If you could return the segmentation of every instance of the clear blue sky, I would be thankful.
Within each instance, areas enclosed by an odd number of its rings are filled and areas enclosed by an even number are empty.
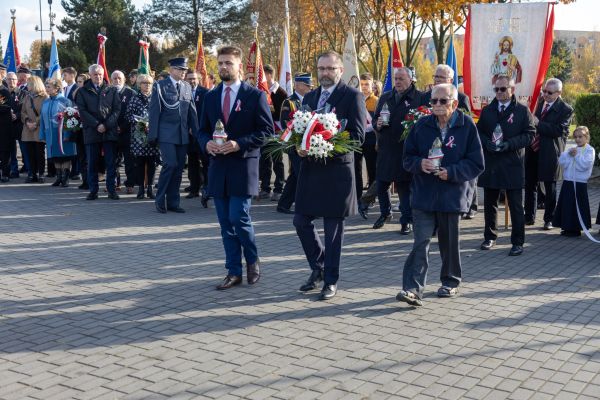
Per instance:
[[[2,48],[6,49],[10,25],[10,8],[15,8],[17,12],[18,47],[22,57],[29,55],[31,43],[36,39],[40,39],[40,34],[33,29],[39,24],[39,12],[40,0],[1,0],[0,13],[0,32],[2,36]],[[556,10],[555,30],[577,30],[600,31],[600,21],[597,17],[600,6],[600,0],[578,0],[574,3],[566,5],[558,4]],[[48,5],[47,0],[41,0],[44,29],[48,29]],[[60,0],[53,0],[53,10],[57,15],[58,22],[65,14],[60,4]],[[152,0],[133,0],[134,5],[139,8],[146,4],[150,4]],[[44,31],[44,38],[49,39],[49,33]]]

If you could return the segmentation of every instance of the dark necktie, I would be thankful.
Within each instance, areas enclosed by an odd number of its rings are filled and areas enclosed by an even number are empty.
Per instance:
[[[503,113],[504,113],[504,112],[506,108],[506,107],[505,105],[501,105],[500,108],[500,112]]]
[[[531,144],[531,147],[534,152],[538,152],[540,147],[540,136],[536,131],[536,133]],[[540,119],[543,119],[547,113],[549,108],[550,108],[548,103],[546,103],[540,115]]]
[[[230,114],[231,104],[231,100],[230,96],[231,88],[226,86],[225,91],[225,95],[223,101],[223,106],[222,110],[224,122],[226,125]]]
[[[176,86],[178,97],[179,99],[180,95],[180,82],[176,82]]]
[[[547,103],[546,103],[541,113],[540,118],[541,119],[543,119],[546,115],[550,107],[551,106]]]

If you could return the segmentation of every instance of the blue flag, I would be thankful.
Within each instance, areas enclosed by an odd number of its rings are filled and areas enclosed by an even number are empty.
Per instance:
[[[60,66],[59,61],[57,46],[55,37],[52,31],[51,48],[48,77],[56,78],[61,79],[61,70]]]
[[[7,72],[17,72],[17,68],[20,63],[20,61],[17,47],[16,46],[16,29],[15,24],[13,19],[13,21],[10,32],[6,51],[5,56],[3,62],[7,67]]]
[[[457,59],[455,49],[453,43],[453,36],[451,36],[446,58],[446,64],[451,67],[454,71],[454,74],[453,85],[458,88],[458,76]]]
[[[392,64],[392,52],[391,50],[388,58],[387,69],[385,78],[382,91],[383,92],[391,91],[393,87],[392,81],[393,77]]]

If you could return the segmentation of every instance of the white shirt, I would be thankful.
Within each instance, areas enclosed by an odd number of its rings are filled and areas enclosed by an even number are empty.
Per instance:
[[[225,96],[225,90],[228,86],[229,87],[231,88],[230,95],[230,112],[232,108],[233,108],[237,94],[241,85],[241,81],[237,79],[233,84],[229,85],[223,84],[223,90],[221,96],[221,109],[223,106],[223,104]]]
[[[498,111],[502,111],[501,107],[504,106],[505,111],[506,110],[510,104],[510,100],[505,103],[502,103],[498,102]]]
[[[327,89],[321,86],[321,94],[322,96],[323,92],[329,92],[329,95],[331,95],[337,86],[339,84],[335,84],[328,88]]]
[[[75,82],[70,85],[67,85],[64,92],[65,97],[68,97],[70,93],[76,85],[76,83]]]
[[[276,93],[276,92],[278,89],[280,85],[279,84],[277,81],[274,81],[274,82],[269,89],[271,93]]]
[[[176,81],[175,79],[170,76],[169,77],[169,78],[171,81],[174,87],[177,89],[177,86],[178,82],[179,82],[180,85],[182,81]],[[179,86],[179,90],[181,90],[181,86]]]
[[[583,147],[577,147],[577,153],[574,157],[568,154],[570,149],[565,150],[559,157],[559,163],[563,168],[563,177],[565,181],[571,181],[583,183],[587,182],[591,175],[595,157],[595,151],[593,147],[588,144]]]

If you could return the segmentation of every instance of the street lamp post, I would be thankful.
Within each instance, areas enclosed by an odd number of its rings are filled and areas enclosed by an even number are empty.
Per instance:
[[[40,25],[35,25],[35,31],[40,33],[40,68],[43,73],[44,65],[44,61],[41,52],[41,46],[43,42],[43,32],[52,32],[55,25],[54,21],[56,17],[56,14],[52,12],[52,0],[48,0],[49,8],[49,13],[50,29],[43,29],[42,14],[41,4],[41,0],[39,0],[40,18]]]

